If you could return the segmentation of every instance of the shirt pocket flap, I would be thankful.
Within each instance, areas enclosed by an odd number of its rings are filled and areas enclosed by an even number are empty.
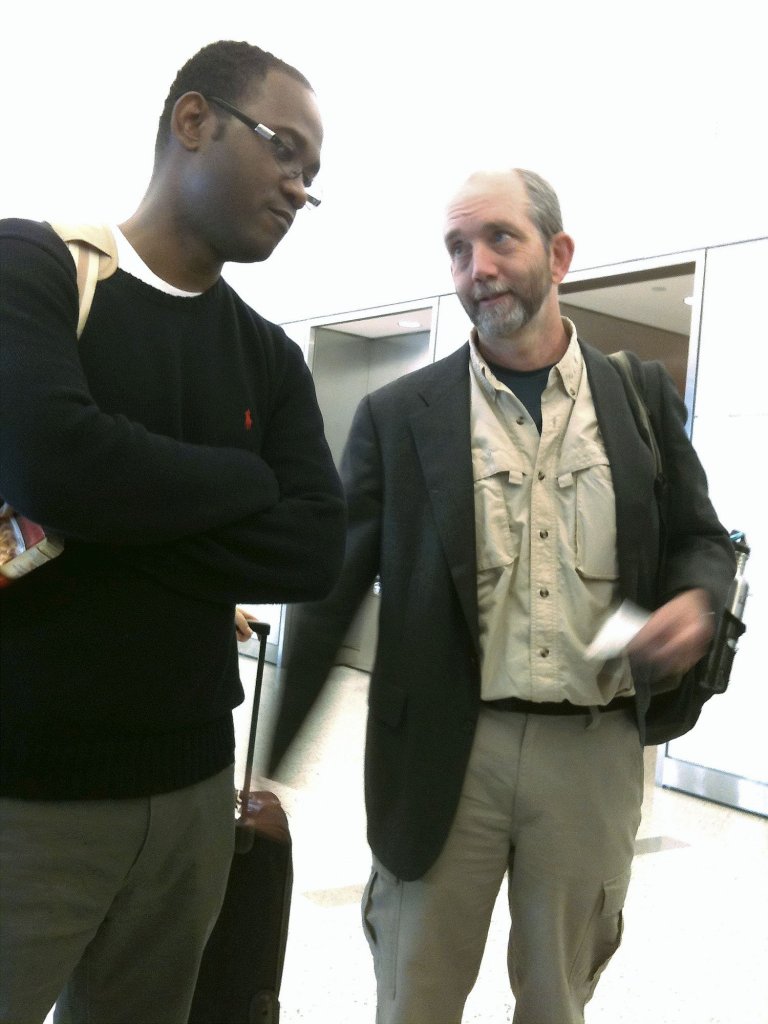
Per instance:
[[[473,451],[473,467],[475,483],[497,476],[501,476],[512,484],[521,484],[524,476],[524,467],[522,459],[517,452],[493,448],[484,448]]]
[[[605,451],[598,446],[587,442],[581,441],[575,445],[562,450],[558,470],[558,482],[562,487],[572,482],[573,475],[590,468],[597,466],[605,466],[609,465]]]

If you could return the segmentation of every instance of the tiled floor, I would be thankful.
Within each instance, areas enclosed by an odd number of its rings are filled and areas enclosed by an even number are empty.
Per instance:
[[[648,784],[626,914],[625,941],[603,977],[587,1013],[587,1024],[768,1024],[768,823],[764,819]],[[374,984],[369,954],[360,927],[359,900],[369,869],[363,809],[361,770],[367,675],[339,667],[333,675],[277,789],[289,813],[294,843],[295,885],[282,994],[281,1024],[373,1024],[375,1010]],[[464,1024],[504,1024],[511,1021],[513,1004],[505,971],[506,913],[503,895],[497,904],[480,976],[466,1007]],[[254,662],[242,658],[244,682],[250,682]],[[248,708],[239,711],[240,732],[245,727]]]

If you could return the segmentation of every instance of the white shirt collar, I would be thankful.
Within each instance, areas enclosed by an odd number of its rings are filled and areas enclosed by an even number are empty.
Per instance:
[[[147,266],[117,226],[113,226],[112,230],[115,238],[118,255],[118,266],[132,276],[157,289],[171,295],[182,297],[196,297],[201,292],[192,292],[179,289],[160,278]]]

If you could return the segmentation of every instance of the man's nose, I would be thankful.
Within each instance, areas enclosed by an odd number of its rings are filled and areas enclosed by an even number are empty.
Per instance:
[[[496,277],[498,273],[495,259],[492,252],[485,245],[480,244],[473,246],[472,259],[472,276],[473,280],[485,280]]]
[[[300,176],[298,177],[285,177],[282,182],[282,190],[288,197],[295,210],[300,210],[307,204],[307,191]]]

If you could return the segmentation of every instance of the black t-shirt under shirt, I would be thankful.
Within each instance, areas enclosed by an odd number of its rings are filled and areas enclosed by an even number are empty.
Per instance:
[[[508,387],[523,404],[536,425],[538,432],[541,433],[542,422],[541,409],[541,397],[548,381],[549,372],[554,364],[530,371],[517,371],[488,362],[489,367],[498,380]]]

